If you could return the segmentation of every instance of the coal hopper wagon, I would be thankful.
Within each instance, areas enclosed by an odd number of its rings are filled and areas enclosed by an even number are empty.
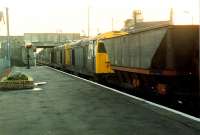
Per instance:
[[[135,29],[128,34],[112,38],[104,39],[102,41],[105,47],[109,57],[109,61],[112,69],[114,71],[119,82],[118,84],[122,84],[135,90],[142,87],[147,94],[149,91],[154,92],[160,95],[175,95],[187,101],[193,101],[198,102],[200,95],[199,86],[199,26],[195,25],[166,25],[164,26],[148,27],[139,29]]]

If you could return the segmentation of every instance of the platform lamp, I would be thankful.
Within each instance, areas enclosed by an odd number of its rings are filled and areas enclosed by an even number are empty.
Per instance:
[[[29,49],[33,48],[32,47],[32,44],[30,43],[28,44],[25,45],[25,46],[27,53],[27,69],[30,69],[30,60]]]

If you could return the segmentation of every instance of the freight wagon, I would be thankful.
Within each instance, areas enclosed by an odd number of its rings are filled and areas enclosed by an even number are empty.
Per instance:
[[[189,25],[184,25],[180,26],[174,25],[168,25],[166,26],[153,27],[142,29],[136,30],[126,35],[102,40],[108,54],[112,70],[115,72],[117,77],[118,77],[119,83],[132,87],[134,90],[142,86],[144,90],[151,91],[158,93],[162,95],[170,94],[177,95],[183,99],[186,99],[186,97],[190,97],[189,101],[195,99],[196,104],[200,96],[199,85],[198,86],[199,78],[198,80],[199,74],[199,26]]]

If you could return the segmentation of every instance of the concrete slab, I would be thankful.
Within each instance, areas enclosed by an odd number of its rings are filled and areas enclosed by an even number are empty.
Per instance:
[[[22,71],[32,76],[36,82],[47,82],[47,84],[35,86],[38,88],[34,90],[28,90],[0,92],[0,135],[12,135],[16,134],[23,135],[146,135],[144,134],[153,135],[198,135],[200,132],[200,123],[191,120],[159,108],[150,105],[145,103],[106,89],[70,76],[55,71],[45,67],[38,67],[36,68],[32,68],[28,70],[24,68],[14,68],[14,72]]]

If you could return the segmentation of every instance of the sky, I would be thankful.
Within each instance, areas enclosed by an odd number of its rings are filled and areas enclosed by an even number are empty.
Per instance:
[[[33,32],[37,33],[48,32],[58,33],[63,32],[77,32],[82,34],[87,34],[88,26],[88,8],[89,6],[90,19],[89,23],[90,29],[90,35],[95,35],[99,33],[110,31],[112,30],[112,25],[114,30],[120,30],[123,26],[125,20],[132,17],[133,10],[141,10],[143,13],[144,21],[154,21],[169,20],[169,10],[172,6],[174,10],[174,24],[199,24],[200,0],[47,0],[0,0],[0,11],[5,11],[5,7],[9,8],[10,27],[10,31],[11,35],[23,35],[23,33]],[[0,35],[6,35],[6,27],[4,23],[0,21]]]

